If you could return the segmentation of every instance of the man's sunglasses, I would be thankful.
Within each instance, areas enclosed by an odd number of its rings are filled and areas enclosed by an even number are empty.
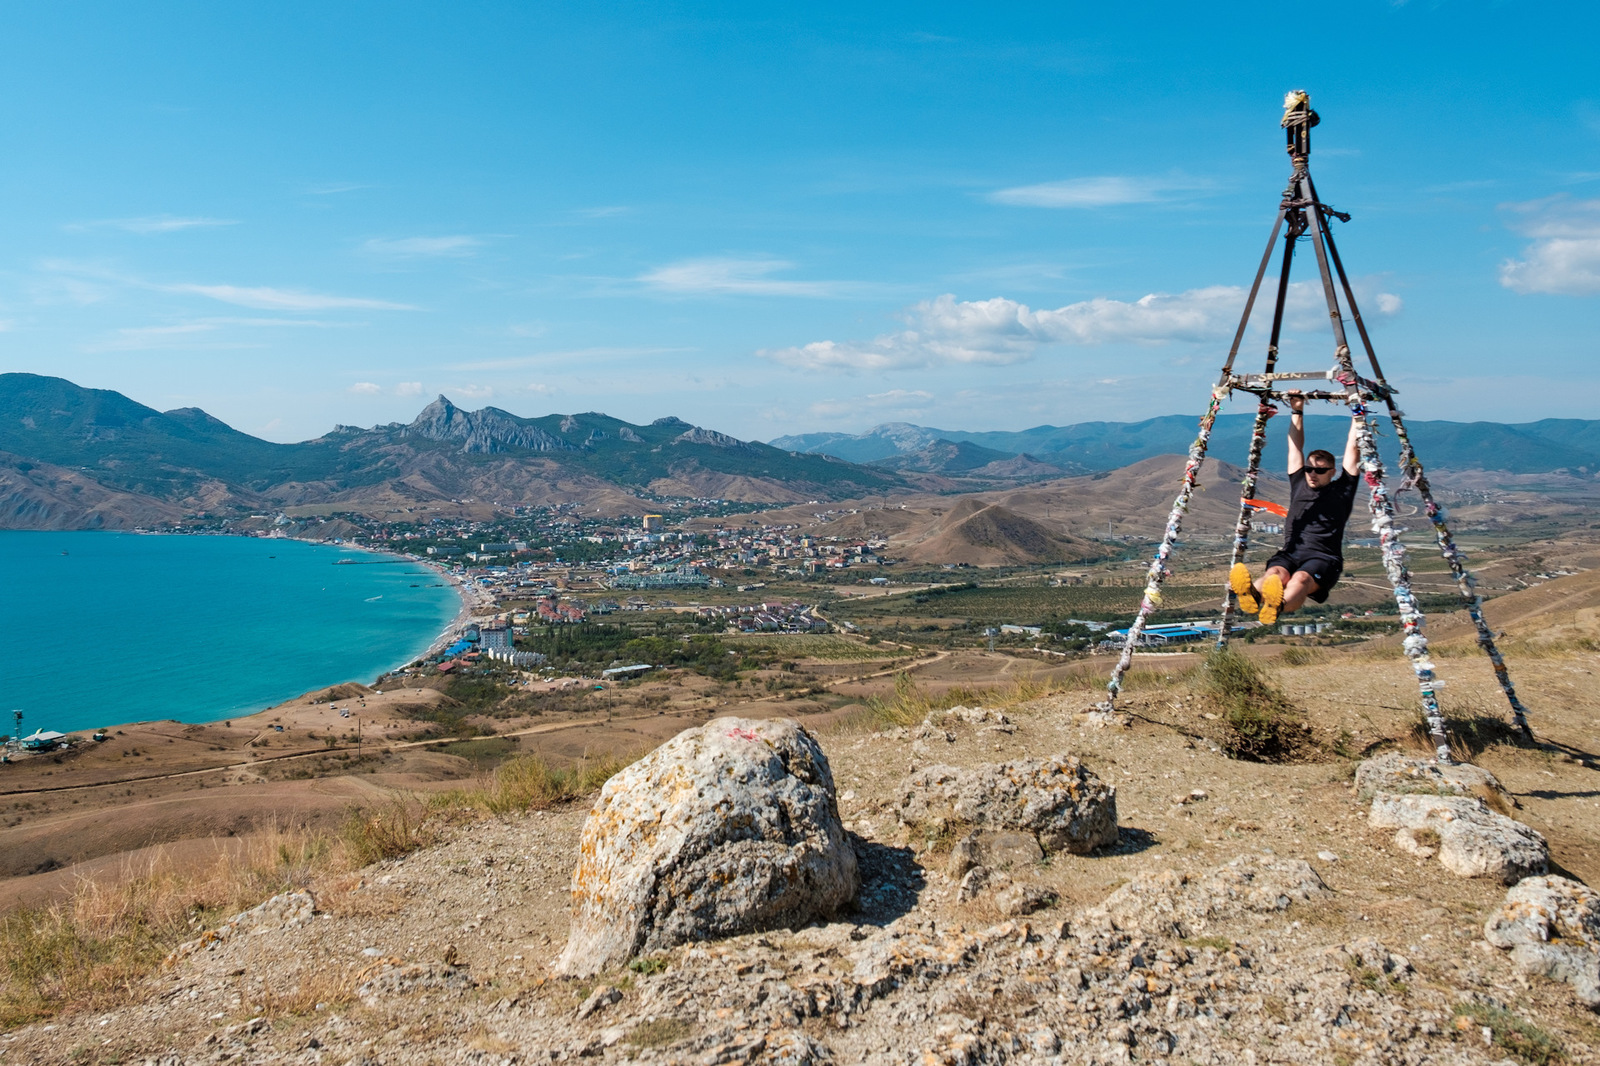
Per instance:
[[[1321,475],[1326,474],[1330,474],[1335,468],[1331,466],[1309,466],[1306,468],[1309,473],[1313,473]]]

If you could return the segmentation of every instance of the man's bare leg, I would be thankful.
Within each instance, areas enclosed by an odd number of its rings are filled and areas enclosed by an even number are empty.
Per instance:
[[[1280,610],[1281,614],[1291,613],[1299,609],[1310,595],[1319,590],[1320,586],[1311,575],[1302,570],[1292,575],[1285,587],[1282,606]]]

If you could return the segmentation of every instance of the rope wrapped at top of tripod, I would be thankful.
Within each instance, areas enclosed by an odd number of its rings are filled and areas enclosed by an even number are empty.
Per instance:
[[[1181,531],[1183,517],[1188,511],[1191,497],[1197,485],[1199,469],[1203,464],[1211,433],[1221,404],[1230,392],[1225,384],[1213,388],[1211,401],[1200,422],[1198,435],[1189,448],[1182,486],[1167,520],[1162,540],[1147,572],[1147,582],[1138,612],[1129,630],[1121,653],[1107,686],[1107,700],[1098,707],[1102,710],[1111,709],[1149,616],[1162,602],[1161,585],[1170,574],[1166,566]]]
[[[1404,635],[1402,646],[1417,678],[1429,733],[1435,745],[1438,762],[1448,764],[1451,758],[1444,720],[1436,696],[1434,665],[1428,654],[1428,643],[1424,631],[1425,619],[1411,587],[1405,547],[1395,526],[1393,505],[1384,481],[1384,468],[1377,451],[1372,428],[1364,403],[1352,394],[1351,411],[1359,426],[1358,437],[1363,477],[1370,489],[1369,504],[1372,531],[1379,537],[1383,566],[1392,585]]]

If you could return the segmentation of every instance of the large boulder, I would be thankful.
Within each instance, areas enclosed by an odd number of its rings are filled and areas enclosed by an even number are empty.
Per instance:
[[[784,926],[798,926],[836,911],[854,898],[859,885],[856,856],[840,822],[829,763],[814,737],[795,721],[719,718],[682,733],[610,779],[602,790],[584,826],[572,887],[572,924],[566,948],[554,966],[558,973],[584,977],[638,955],[688,942]]]
[[[1435,844],[1421,840],[1424,833],[1437,838],[1436,849],[1441,865],[1459,876],[1493,878],[1510,885],[1529,875],[1544,874],[1548,869],[1549,854],[1546,840],[1536,830],[1490,809],[1483,801],[1473,797],[1399,793],[1375,792],[1368,816],[1371,827],[1398,829],[1396,844],[1404,850],[1421,855]]]
[[[1361,762],[1356,770],[1355,787],[1358,801],[1365,802],[1378,792],[1468,796],[1475,795],[1504,794],[1500,782],[1488,771],[1468,763],[1441,764],[1431,757],[1408,756],[1395,752]]]
[[[965,768],[937,765],[913,773],[902,781],[897,812],[902,824],[944,832],[966,827],[1023,832],[1034,836],[1045,853],[1063,851],[1081,855],[1118,841],[1115,787],[1103,782],[1074,756],[1057,756],[1042,760],[1027,760]]]
[[[1485,925],[1485,938],[1492,946],[1511,952],[1514,963],[1524,971],[1571,984],[1581,1002],[1592,1009],[1600,1009],[1600,894],[1576,881],[1557,876],[1537,876],[1524,879],[1508,891],[1504,903]]]

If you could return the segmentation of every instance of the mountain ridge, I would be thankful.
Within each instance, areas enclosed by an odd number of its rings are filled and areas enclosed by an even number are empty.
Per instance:
[[[421,505],[459,504],[463,499],[512,500],[537,507],[573,503],[612,513],[639,513],[655,495],[725,498],[750,503],[793,502],[903,489],[906,483],[897,473],[746,441],[670,416],[639,426],[596,412],[526,418],[492,407],[468,412],[441,395],[409,422],[365,427],[339,426],[312,440],[284,445],[255,438],[194,407],[161,412],[113,391],[84,388],[62,378],[30,374],[2,374],[0,383],[0,528],[126,528],[317,504],[338,504],[354,511],[403,511]]]
[[[1167,415],[1136,422],[1084,422],[1060,426],[1042,425],[1019,431],[958,431],[897,422],[884,423],[860,434],[821,432],[773,438],[771,445],[808,454],[830,454],[854,462],[896,467],[901,457],[924,450],[937,443],[967,444],[1059,467],[1068,472],[1096,472],[1115,469],[1162,454],[1185,453],[1195,436],[1198,418],[1190,415]],[[1513,473],[1543,473],[1568,470],[1591,476],[1600,470],[1600,420],[1548,419],[1527,423],[1408,420],[1407,428],[1420,456],[1430,470],[1492,470]],[[1254,419],[1252,414],[1223,414],[1217,419],[1209,453],[1222,458],[1244,459]],[[1315,445],[1338,451],[1349,423],[1346,417],[1310,414],[1306,418],[1307,437]],[[1270,469],[1283,467],[1283,432],[1271,431],[1264,462]],[[1380,448],[1387,454],[1394,452],[1392,430],[1382,436],[1388,420],[1380,418]]]

